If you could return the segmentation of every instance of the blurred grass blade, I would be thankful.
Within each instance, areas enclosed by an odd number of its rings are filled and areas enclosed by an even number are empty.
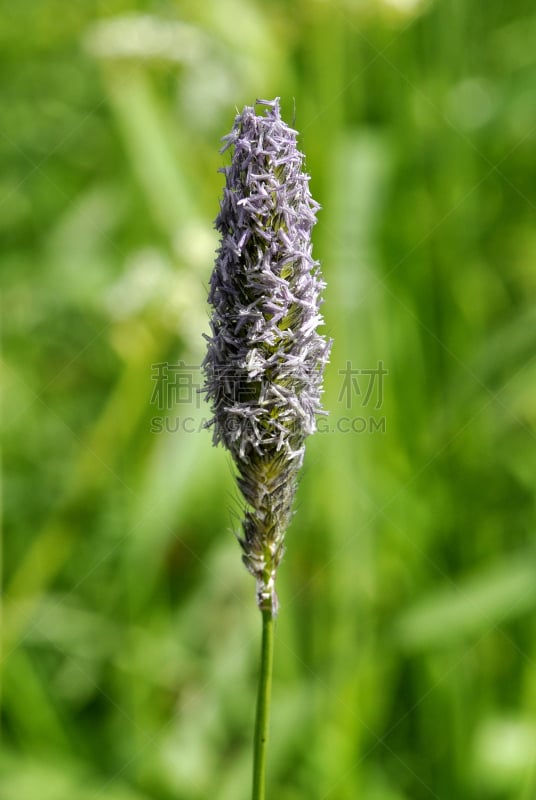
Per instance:
[[[408,652],[437,648],[448,648],[464,639],[481,637],[504,622],[528,612],[536,606],[536,562],[534,550],[530,550],[473,575],[465,576],[449,589],[425,595],[414,605],[402,612],[394,626],[395,639],[399,647]]]

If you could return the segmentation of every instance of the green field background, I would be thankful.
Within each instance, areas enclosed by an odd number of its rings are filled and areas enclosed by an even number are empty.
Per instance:
[[[202,426],[210,414],[198,389],[208,321],[207,288],[218,240],[213,227],[222,187],[220,140],[243,105],[280,95],[283,117],[299,131],[313,195],[322,205],[313,243],[326,280],[324,332],[335,340],[326,376],[322,428],[310,441],[280,576],[268,785],[269,800],[532,800],[536,799],[536,227],[536,9],[530,0],[295,0],[176,0],[3,0],[0,4],[0,226],[2,285],[3,482],[0,800],[246,800],[249,796],[252,733],[260,636],[253,581],[242,567],[235,537],[241,514],[229,458]],[[157,364],[179,365],[184,383],[163,409]],[[383,364],[382,396],[376,383],[368,398],[364,379]]]

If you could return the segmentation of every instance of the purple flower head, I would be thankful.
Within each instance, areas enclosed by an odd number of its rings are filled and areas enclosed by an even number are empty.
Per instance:
[[[312,258],[311,233],[319,206],[311,197],[308,177],[303,171],[303,156],[296,146],[297,133],[281,121],[279,99],[256,102],[266,108],[264,116],[257,116],[253,107],[247,107],[239,114],[221,152],[233,148],[231,166],[222,170],[227,178],[216,226],[222,238],[211,280],[209,301],[213,308],[208,350],[204,363],[207,396],[213,407],[214,444],[222,443],[229,449],[239,470],[239,485],[247,505],[242,543],[245,565],[257,577],[259,606],[276,611],[275,573],[283,552],[283,538],[289,519],[306,437],[316,429],[316,415],[321,412],[320,400],[323,369],[327,361],[331,344],[316,331],[323,321],[319,311],[323,286],[318,263]]]

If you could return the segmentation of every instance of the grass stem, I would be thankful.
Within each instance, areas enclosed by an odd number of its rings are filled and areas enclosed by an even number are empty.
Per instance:
[[[263,621],[262,628],[261,658],[254,741],[253,784],[252,800],[265,800],[265,780],[271,694],[274,639],[274,618],[272,612],[268,610],[262,610],[262,617]]]

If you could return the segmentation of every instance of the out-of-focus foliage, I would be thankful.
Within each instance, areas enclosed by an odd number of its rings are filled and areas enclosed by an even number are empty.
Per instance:
[[[328,285],[324,310],[335,343],[324,396],[330,414],[310,443],[280,583],[269,786],[270,798],[333,800],[532,800],[536,795],[536,522],[535,517],[536,429],[536,162],[536,10],[528,0],[479,4],[453,0],[165,1],[1,1],[0,229],[3,290],[3,574],[0,793],[1,800],[238,800],[248,797],[259,628],[252,581],[242,568],[233,532],[239,513],[228,460],[200,427],[208,412],[196,391],[207,323],[206,288],[217,244],[212,226],[221,190],[219,138],[231,128],[236,107],[280,94],[285,117],[300,129],[314,196],[324,205],[314,242]],[[186,383],[163,411],[155,366],[180,364]],[[364,371],[380,364],[389,372],[367,400]]]

